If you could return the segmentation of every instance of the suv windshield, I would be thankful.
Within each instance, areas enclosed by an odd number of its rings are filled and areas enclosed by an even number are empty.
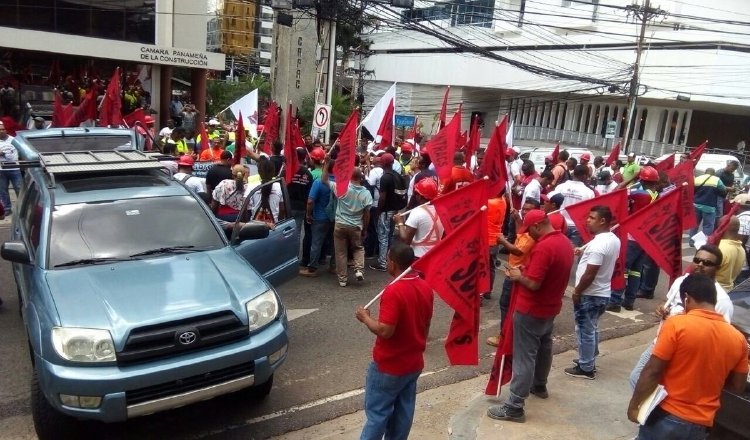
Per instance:
[[[192,196],[170,196],[91,203],[84,203],[56,206],[52,217],[49,250],[49,268],[66,267],[137,258],[148,258],[185,252],[217,249],[224,246],[224,242],[208,216]]]
[[[131,137],[127,135],[98,135],[89,133],[81,136],[72,136],[68,135],[64,136],[44,137],[35,138],[31,137],[26,138],[29,143],[39,152],[60,152],[83,151],[98,151],[127,150],[136,148],[131,143]]]

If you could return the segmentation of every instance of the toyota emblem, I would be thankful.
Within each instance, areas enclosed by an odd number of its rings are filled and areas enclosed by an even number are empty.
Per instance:
[[[197,338],[197,336],[196,332],[192,331],[184,331],[178,335],[178,341],[181,345],[186,346],[190,345],[196,342]]]

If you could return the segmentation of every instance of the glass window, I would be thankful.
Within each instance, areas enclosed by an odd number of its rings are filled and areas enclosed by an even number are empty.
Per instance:
[[[39,191],[36,183],[32,183],[27,192],[24,206],[21,211],[23,214],[23,232],[32,255],[35,255],[39,244],[42,217],[43,213],[43,208]]]

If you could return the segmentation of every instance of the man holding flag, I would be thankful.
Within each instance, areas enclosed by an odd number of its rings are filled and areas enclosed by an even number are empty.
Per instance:
[[[562,308],[562,302],[573,262],[573,248],[569,240],[563,234],[552,227],[546,214],[540,210],[532,210],[525,215],[521,227],[520,234],[527,231],[536,242],[532,250],[526,267],[506,267],[506,276],[514,282],[516,291],[512,295],[516,296],[511,314],[513,321],[513,344],[512,377],[509,388],[509,395],[503,405],[493,406],[488,409],[488,416],[494,419],[518,422],[525,422],[524,403],[530,392],[546,398],[547,394],[546,385],[552,362],[552,335],[554,320]]]

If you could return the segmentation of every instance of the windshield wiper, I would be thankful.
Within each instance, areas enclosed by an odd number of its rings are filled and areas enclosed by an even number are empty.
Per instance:
[[[93,265],[102,263],[122,261],[130,261],[132,258],[108,257],[99,257],[97,258],[89,258],[74,260],[67,262],[55,265],[55,268],[61,267],[65,267],[83,265]]]
[[[160,254],[172,253],[189,252],[196,252],[200,250],[195,248],[195,246],[191,245],[186,246],[177,246],[165,247],[157,248],[133,254],[129,257],[135,257],[151,255]]]

